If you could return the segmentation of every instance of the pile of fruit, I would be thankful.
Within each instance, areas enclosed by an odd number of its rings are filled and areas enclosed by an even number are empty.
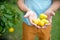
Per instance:
[[[41,27],[45,26],[44,25],[49,23],[48,19],[47,21],[48,16],[44,14],[40,14],[39,17],[39,18],[31,20],[34,22],[32,23],[34,23]]]

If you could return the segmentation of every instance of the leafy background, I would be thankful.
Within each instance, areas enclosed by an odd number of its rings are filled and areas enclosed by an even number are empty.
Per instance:
[[[22,21],[23,23],[22,18],[21,16],[23,15],[23,13],[18,7],[16,3],[18,1],[16,0],[1,0],[0,3],[0,30],[2,26],[2,30],[3,29],[0,33],[0,40],[22,40]],[[52,33],[51,37],[52,35],[51,39],[54,40],[60,40],[60,35],[59,37],[60,33],[60,17],[59,19],[60,15],[60,10],[58,10],[57,12],[56,10],[56,14],[53,18],[52,29],[51,35]],[[10,33],[9,31],[9,27],[10,28],[13,27],[14,28],[14,32]],[[38,37],[36,36],[35,40],[38,40]]]

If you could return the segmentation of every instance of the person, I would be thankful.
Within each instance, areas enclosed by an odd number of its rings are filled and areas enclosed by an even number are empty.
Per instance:
[[[22,15],[23,21],[24,21],[22,25],[23,27],[23,35],[22,40],[34,40],[34,39],[37,33],[39,40],[50,40],[50,35],[52,23],[52,16],[56,15],[55,14],[55,12],[59,7],[59,0],[18,0],[17,5],[18,3],[18,6],[24,13],[23,17]],[[43,13],[47,15],[48,16],[48,20],[50,24],[46,25],[45,24],[43,28],[33,23],[32,20],[38,18],[41,13]]]

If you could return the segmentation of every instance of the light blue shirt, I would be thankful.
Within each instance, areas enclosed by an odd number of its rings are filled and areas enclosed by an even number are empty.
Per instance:
[[[24,0],[24,2],[26,6],[36,13],[37,16],[39,16],[41,13],[44,13],[51,5],[52,4],[52,0]],[[28,18],[25,18],[23,17],[23,20],[27,25],[31,25],[29,21]],[[25,16],[23,15],[23,16]]]

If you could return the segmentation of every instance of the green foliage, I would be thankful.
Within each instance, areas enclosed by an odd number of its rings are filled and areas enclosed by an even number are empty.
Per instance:
[[[1,18],[0,19],[3,21],[0,21],[0,23],[4,24],[1,26],[0,24],[0,30],[1,28],[0,32],[2,29],[4,25],[4,32],[5,30],[4,34],[9,33],[9,28],[13,27],[15,30],[16,28],[14,28],[20,26],[18,27],[20,27],[21,22],[20,24],[21,21],[19,20],[22,20],[22,16],[21,18],[22,14],[22,10],[21,12],[15,3],[17,2],[14,0],[9,0],[9,2],[6,1],[8,0],[3,0],[5,1],[0,1],[0,16]]]
[[[5,24],[2,20],[0,16],[0,32],[2,35],[5,31]]]
[[[9,27],[11,27],[15,25],[16,23],[16,21],[20,21],[21,17],[21,15],[17,7],[17,6],[14,5],[14,6],[10,4],[3,4],[5,5],[1,5],[0,8],[0,16],[1,16],[3,21],[4,21],[6,26]]]
[[[14,4],[18,1],[16,0],[0,0],[0,4],[5,3],[3,2]]]

